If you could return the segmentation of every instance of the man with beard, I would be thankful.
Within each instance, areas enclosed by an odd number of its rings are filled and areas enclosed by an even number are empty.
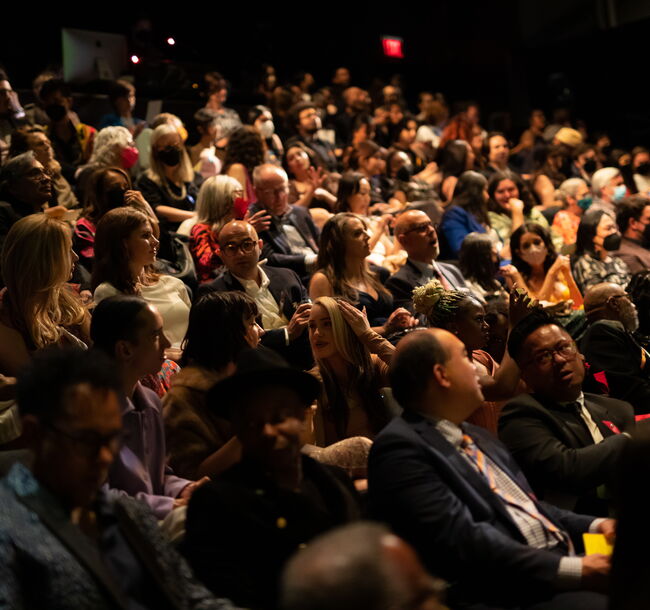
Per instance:
[[[295,131],[295,135],[288,140],[286,144],[287,151],[293,145],[299,141],[303,144],[312,152],[314,157],[323,168],[329,171],[337,171],[337,161],[334,149],[331,143],[321,139],[315,134],[322,128],[322,122],[317,108],[312,102],[301,102],[291,107],[289,114],[290,127]]]
[[[636,308],[629,296],[621,286],[611,283],[599,283],[586,292],[584,302],[585,313],[590,324],[581,341],[581,350],[590,366],[592,373],[604,372],[610,396],[631,402],[637,414],[646,414],[650,409],[650,354],[635,341],[632,334],[638,327],[638,317]]]
[[[637,195],[621,201],[618,206],[616,219],[619,229],[623,233],[620,248],[613,253],[627,264],[631,274],[650,268],[650,251],[646,248],[650,242],[650,200],[646,196]]]

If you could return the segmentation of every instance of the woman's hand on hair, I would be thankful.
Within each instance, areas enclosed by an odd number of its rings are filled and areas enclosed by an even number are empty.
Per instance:
[[[263,231],[267,230],[270,227],[271,217],[266,210],[261,210],[251,215],[248,210],[245,215],[243,220],[251,224],[258,234]]]
[[[356,335],[360,336],[366,333],[370,330],[370,327],[365,310],[361,311],[346,301],[338,300],[338,305],[344,319],[348,324]]]

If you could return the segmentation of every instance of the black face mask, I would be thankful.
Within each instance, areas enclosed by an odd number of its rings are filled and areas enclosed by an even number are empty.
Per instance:
[[[62,120],[66,116],[67,112],[66,108],[62,104],[58,104],[54,103],[47,106],[44,109],[49,119],[53,122],[58,122]]]
[[[412,174],[412,170],[410,166],[406,165],[400,168],[396,173],[397,179],[404,182],[409,182]]]
[[[592,174],[596,171],[597,165],[596,161],[593,159],[588,159],[584,162],[583,167],[584,171],[588,174]]]
[[[620,233],[613,233],[604,238],[603,243],[603,248],[607,251],[614,251],[619,249],[621,243],[622,237]]]
[[[171,167],[175,166],[179,164],[181,160],[181,150],[177,147],[169,146],[157,152],[157,156],[160,161],[164,164]]]
[[[646,176],[650,175],[650,162],[646,162],[641,164],[635,169],[635,173]]]
[[[124,197],[126,190],[119,187],[114,187],[106,192],[106,200],[110,209],[124,206]]]

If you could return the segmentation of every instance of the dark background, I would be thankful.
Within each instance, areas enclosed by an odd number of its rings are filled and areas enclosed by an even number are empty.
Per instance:
[[[333,0],[327,3],[268,2],[261,4],[247,2],[213,3],[175,3],[175,13],[153,6],[118,3],[85,5],[85,9],[63,9],[61,4],[30,10],[18,7],[13,23],[4,18],[0,60],[24,102],[32,78],[44,68],[61,63],[61,26],[126,34],[133,50],[144,59],[134,70],[140,108],[149,96],[195,108],[199,98],[191,83],[199,83],[206,68],[221,71],[234,87],[228,104],[240,108],[255,102],[250,93],[262,63],[274,64],[281,83],[302,68],[313,73],[319,87],[327,84],[336,65],[349,66],[354,84],[370,88],[375,76],[386,81],[394,74],[402,74],[407,99],[414,110],[418,91],[427,90],[444,92],[449,102],[475,98],[482,106],[482,124],[489,128],[502,112],[510,113],[513,137],[524,128],[530,108],[541,107],[548,115],[556,105],[569,105],[574,117],[585,121],[590,132],[607,130],[617,146],[650,145],[650,114],[648,102],[650,3],[639,0],[539,0],[394,2],[380,7],[377,3]],[[393,61],[382,56],[381,35],[396,35],[404,39],[405,59]],[[153,35],[145,46],[134,44],[134,25],[144,17],[153,23]],[[169,35],[177,40],[173,48],[164,43]]]

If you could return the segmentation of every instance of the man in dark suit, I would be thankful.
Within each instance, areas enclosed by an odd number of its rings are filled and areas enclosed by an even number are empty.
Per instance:
[[[262,244],[253,226],[246,222],[238,221],[231,221],[222,228],[219,235],[220,256],[227,269],[215,280],[199,287],[198,297],[213,291],[241,291],[249,295],[257,304],[261,319],[261,325],[265,332],[261,340],[263,345],[278,352],[293,364],[305,369],[309,368],[314,364],[306,331],[311,305],[307,293],[296,273],[289,269],[259,265],[259,261]]]
[[[456,289],[465,287],[465,280],[460,270],[452,265],[435,262],[439,252],[438,236],[432,222],[427,214],[418,210],[408,210],[400,215],[397,219],[394,230],[395,237],[408,255],[406,263],[386,281],[386,286],[393,295],[395,307],[403,307],[412,312],[412,292],[414,288],[424,285],[432,279],[438,279],[446,289]]]
[[[477,375],[461,341],[441,328],[414,332],[399,343],[391,365],[392,393],[404,409],[403,415],[394,419],[376,438],[369,457],[369,507],[373,517],[389,523],[397,533],[415,546],[429,571],[452,582],[450,605],[460,602],[527,608],[544,601],[544,608],[606,608],[607,598],[591,591],[604,590],[610,561],[600,554],[577,558],[572,551],[581,544],[581,534],[590,530],[613,537],[614,521],[583,516],[537,501],[520,469],[505,448],[485,430],[462,422],[484,401]]]
[[[264,164],[254,168],[253,179],[258,202],[251,207],[251,214],[264,209],[272,216],[268,229],[259,234],[264,243],[261,255],[268,260],[269,266],[286,267],[296,272],[307,286],[310,277],[315,268],[318,250],[319,233],[308,210],[288,204],[288,177],[283,169],[271,164]]]
[[[186,562],[169,546],[156,520],[144,503],[128,498],[110,496],[100,488],[119,449],[122,430],[120,396],[123,391],[110,363],[98,353],[70,349],[38,354],[19,380],[18,401],[23,423],[23,437],[33,454],[31,468],[17,462],[0,484],[0,607],[96,610],[147,608],[208,608],[224,610],[234,608],[228,601],[216,599],[194,579]]]
[[[636,342],[632,334],[638,327],[638,316],[636,308],[623,288],[618,285],[610,283],[601,283],[590,288],[585,295],[584,306],[589,325],[580,342],[581,350],[594,373],[605,371],[610,396],[627,401],[632,404],[637,414],[650,414],[650,354]]]
[[[603,516],[610,513],[604,486],[613,481],[619,456],[628,439],[626,432],[632,431],[635,425],[633,409],[628,403],[610,398],[582,392],[582,386],[585,375],[584,358],[578,351],[570,335],[549,316],[541,312],[533,312],[514,327],[509,339],[508,350],[521,369],[522,378],[533,392],[511,399],[502,411],[499,421],[499,436],[522,469],[538,497],[561,508]]]

